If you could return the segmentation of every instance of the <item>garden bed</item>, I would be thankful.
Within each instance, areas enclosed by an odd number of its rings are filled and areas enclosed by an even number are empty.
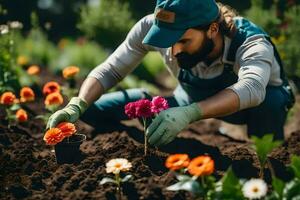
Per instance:
[[[105,176],[105,163],[112,158],[120,157],[125,158],[132,162],[133,167],[130,171],[134,178],[123,186],[124,199],[190,199],[189,192],[174,192],[166,191],[165,187],[175,182],[174,175],[164,167],[164,161],[170,153],[186,153],[193,157],[206,153],[212,156],[216,163],[216,177],[220,177],[228,167],[232,166],[235,173],[240,177],[249,178],[258,176],[259,170],[258,160],[248,143],[234,140],[218,133],[214,123],[201,122],[191,125],[189,129],[181,134],[174,142],[160,149],[151,148],[147,157],[143,157],[143,133],[135,127],[124,126],[124,130],[116,132],[94,134],[82,122],[77,125],[80,132],[87,135],[87,140],[81,147],[82,152],[80,164],[72,164],[56,165],[54,152],[51,147],[45,145],[42,139],[44,132],[42,123],[37,120],[33,120],[23,125],[13,126],[9,130],[2,119],[0,129],[0,198],[7,199],[21,198],[36,199],[115,199],[115,191],[113,185],[99,185],[99,181]],[[294,154],[300,155],[300,132],[295,132],[283,145],[273,151],[270,156],[277,176],[283,179],[289,179],[291,175],[286,170],[284,166],[289,163],[289,155]],[[268,181],[269,173],[266,168],[266,178]],[[33,115],[35,110],[30,110]]]
[[[53,146],[47,146],[43,140],[45,126],[42,121],[33,117],[46,112],[40,88],[48,81],[55,80],[62,83],[64,81],[43,70],[41,76],[44,77],[39,86],[34,87],[37,97],[34,102],[30,102],[24,105],[29,115],[30,121],[7,128],[7,123],[4,119],[4,112],[0,112],[0,199],[110,199],[116,199],[115,187],[111,184],[99,185],[100,180],[104,177],[110,176],[105,172],[105,163],[114,158],[127,158],[132,164],[132,168],[129,173],[133,175],[133,179],[123,185],[124,199],[152,199],[189,199],[193,197],[187,192],[176,192],[166,191],[166,187],[176,182],[174,174],[164,167],[164,163],[168,155],[176,153],[187,153],[191,158],[208,153],[215,161],[215,177],[221,178],[225,171],[231,166],[236,175],[241,178],[247,178],[258,177],[259,171],[259,160],[248,142],[236,140],[230,137],[218,133],[219,122],[212,120],[198,122],[191,125],[188,130],[184,131],[171,143],[159,149],[149,148],[148,156],[144,157],[143,133],[141,127],[131,125],[136,125],[137,120],[128,121],[122,124],[114,124],[112,128],[100,133],[94,131],[87,125],[81,122],[76,124],[78,132],[86,135],[87,139],[81,146],[82,154],[77,156],[81,157],[81,163],[60,165],[56,164],[55,155]],[[269,156],[277,176],[283,180],[289,180],[292,176],[285,166],[290,163],[290,158],[292,154],[300,155],[300,131],[296,131],[279,147],[275,149]],[[299,130],[298,120],[299,112],[293,118],[293,130]],[[265,168],[265,180],[270,184],[270,170]]]

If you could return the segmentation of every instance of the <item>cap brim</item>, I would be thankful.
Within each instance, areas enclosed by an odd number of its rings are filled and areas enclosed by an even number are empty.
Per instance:
[[[176,30],[168,29],[161,27],[159,27],[155,24],[153,24],[151,28],[149,30],[147,34],[143,40],[143,43],[146,44],[157,47],[162,48],[166,48],[170,47],[176,43],[182,36],[185,32],[187,30]]]

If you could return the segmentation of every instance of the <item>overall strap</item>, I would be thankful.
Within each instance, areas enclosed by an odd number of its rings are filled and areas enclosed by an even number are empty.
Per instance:
[[[273,46],[275,59],[276,59],[280,67],[280,77],[283,82],[283,86],[286,86],[289,91],[291,94],[292,101],[294,101],[294,96],[289,85],[288,80],[283,69],[283,64],[277,49],[273,42],[271,40],[269,35],[262,29],[250,21],[246,19],[241,17],[238,17],[234,19],[237,30],[236,33],[233,38],[230,45],[228,54],[227,59],[228,60],[232,62],[235,62],[236,53],[238,48],[243,44],[246,39],[252,36],[257,35],[263,35],[271,44]]]

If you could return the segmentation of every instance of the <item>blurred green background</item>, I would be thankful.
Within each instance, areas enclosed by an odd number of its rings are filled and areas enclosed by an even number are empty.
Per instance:
[[[132,26],[142,17],[153,12],[156,1],[152,0],[45,0],[0,0],[0,24],[7,25],[14,20],[23,23],[21,28],[10,27],[9,34],[1,34],[0,43],[0,93],[7,90],[16,90],[21,85],[29,85],[35,82],[22,71],[32,64],[36,64],[53,73],[60,75],[62,69],[70,65],[79,66],[81,70],[80,74],[83,79],[90,70],[105,60],[124,39]],[[300,69],[298,40],[300,33],[299,0],[247,0],[243,1],[223,0],[222,3],[227,4],[237,10],[239,14],[248,18],[265,29],[270,34],[282,57],[289,78],[300,89]],[[167,78],[162,81],[161,74],[167,74],[159,53],[151,52],[144,59],[134,72],[114,89],[133,87],[148,87],[154,94],[159,93],[158,88],[174,88],[177,82]]]

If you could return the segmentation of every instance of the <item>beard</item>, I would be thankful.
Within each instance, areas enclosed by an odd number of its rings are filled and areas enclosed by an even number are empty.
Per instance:
[[[190,69],[194,67],[197,63],[204,61],[214,48],[215,45],[214,44],[212,39],[207,38],[207,36],[205,36],[203,45],[198,49],[195,53],[191,54],[184,52],[179,53],[174,56],[176,57],[179,67],[183,69]]]

